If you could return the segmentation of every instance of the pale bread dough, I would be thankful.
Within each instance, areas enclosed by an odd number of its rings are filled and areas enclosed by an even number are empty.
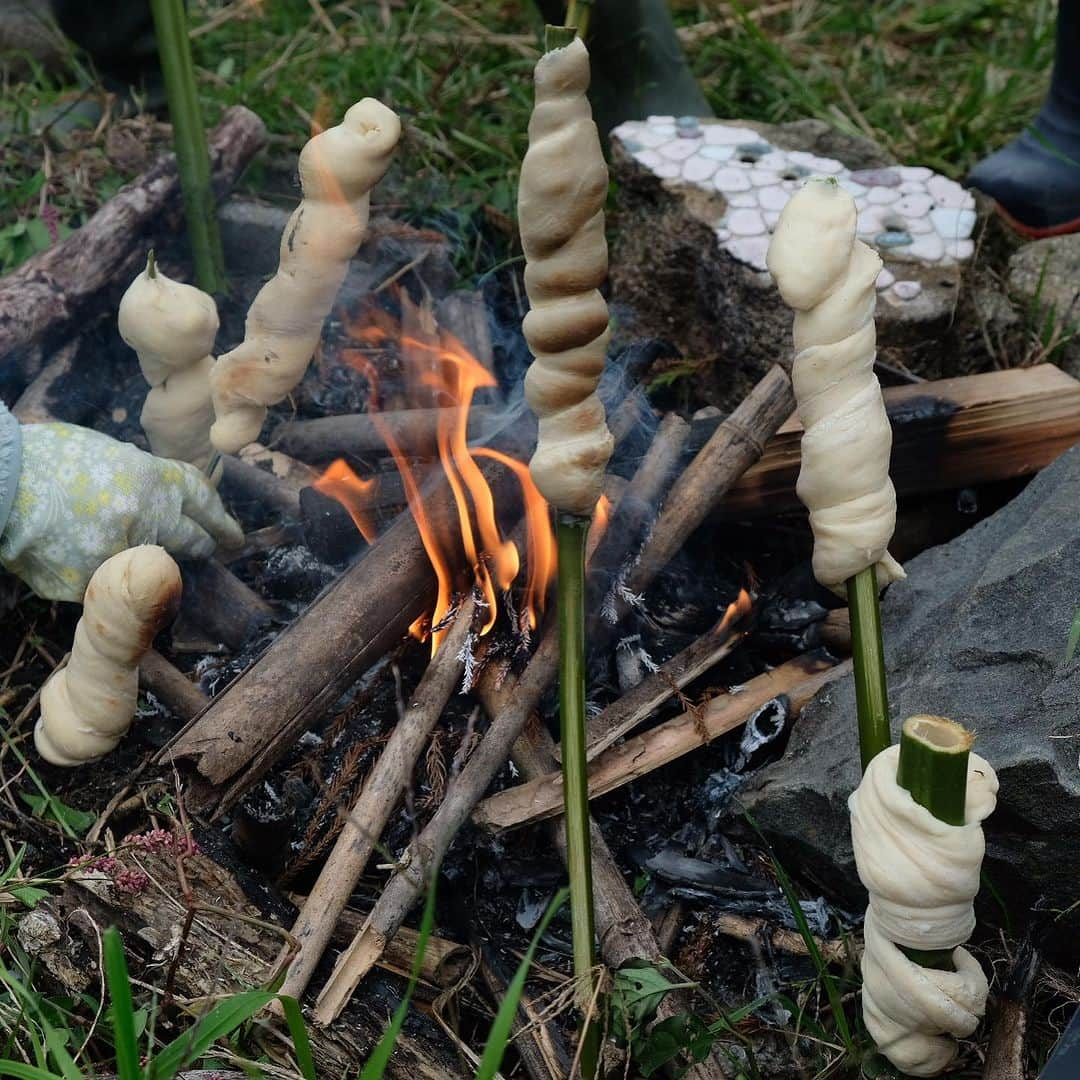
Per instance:
[[[35,745],[43,758],[54,765],[73,766],[102,757],[113,749],[130,727],[136,709],[138,689],[138,662],[151,645],[156,634],[175,617],[182,587],[178,566],[161,546],[144,545],[124,550],[105,561],[91,577],[84,598],[84,610],[75,631],[73,647],[66,666],[54,673],[42,688],[40,699],[41,715],[34,730]]]
[[[988,985],[979,963],[960,945],[969,938],[975,924],[973,901],[978,890],[985,845],[981,822],[995,809],[998,782],[992,767],[976,753],[969,756],[965,824],[957,827],[939,821],[896,782],[900,746],[894,745],[878,754],[869,765],[858,788],[849,798],[854,851],[859,875],[869,894],[864,933],[862,1009],[868,1030],[879,1049],[899,1070],[914,1076],[935,1076],[951,1062],[956,1052],[955,1038],[971,1035],[985,1011]],[[923,950],[952,949],[956,973],[923,968],[909,960],[897,945]]]
[[[810,180],[785,206],[771,241],[767,261],[782,297],[795,310],[792,382],[804,430],[797,493],[807,507],[814,536],[813,568],[817,580],[841,593],[848,578],[875,564],[880,586],[904,577],[903,569],[886,551],[895,526],[896,496],[888,473],[892,434],[874,368],[876,280],[882,264],[877,254],[855,237],[857,211],[851,196],[831,180]]]
[[[529,127],[529,148],[522,164],[518,200],[519,225],[526,260],[525,283],[531,307],[522,328],[535,359],[525,378],[525,397],[539,419],[538,445],[530,464],[533,479],[546,500],[561,511],[590,516],[601,494],[604,473],[613,448],[603,406],[596,393],[610,336],[608,308],[598,289],[608,274],[603,209],[608,189],[608,174],[586,94],[590,77],[588,52],[579,38],[569,45],[543,55],[535,68],[535,103]]]
[[[213,365],[212,350],[219,323],[214,299],[194,286],[172,280],[158,267],[153,277],[144,269],[126,290],[117,313],[121,338],[136,351],[141,369],[151,387],[140,418],[152,450],[157,456],[185,461],[205,470],[214,453],[210,440],[210,427],[214,418],[208,374]]]
[[[257,294],[246,319],[244,342],[220,358],[210,374],[216,420],[210,433],[214,446],[222,452],[235,453],[258,438],[268,406],[283,400],[301,379],[319,341],[325,319],[344,280],[350,262],[364,238],[368,222],[370,189],[384,176],[401,133],[398,115],[375,99],[366,98],[350,107],[341,124],[321,132],[306,143],[300,157],[299,169],[304,198],[291,217],[282,235],[278,272]]]

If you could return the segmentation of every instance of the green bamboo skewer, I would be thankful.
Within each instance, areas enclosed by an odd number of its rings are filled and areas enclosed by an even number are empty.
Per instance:
[[[584,613],[585,547],[591,520],[572,514],[559,514],[557,521],[560,739],[565,811],[564,820],[570,888],[573,967],[579,1000],[587,1004],[594,996],[595,930],[585,723],[585,624]],[[600,1026],[586,1018],[582,1033],[581,1076],[587,1080],[595,1076],[598,1062]]]
[[[206,136],[198,101],[183,0],[150,0],[159,52],[164,78],[185,210],[187,230],[192,249],[197,283],[207,293],[221,293],[225,287],[223,256],[215,209]]]
[[[910,792],[915,801],[926,808],[938,819],[948,824],[958,826],[964,824],[969,754],[975,737],[959,724],[942,717],[924,715],[907,718],[902,727],[897,775],[897,784]],[[907,957],[923,967],[954,972],[953,949],[935,950],[920,950],[900,947]]]
[[[876,566],[872,565],[848,579],[847,585],[852,641],[852,654],[855,684],[861,763],[863,772],[875,756],[891,744],[890,722]]]
[[[570,890],[573,967],[579,1002],[587,1007],[594,997],[595,927],[585,724],[585,551],[591,519],[576,514],[559,513],[557,518],[559,666],[559,692],[561,763],[564,789],[564,822]],[[601,1027],[586,1014],[581,1034],[580,1073],[583,1080],[594,1080],[599,1064]],[[579,32],[574,25],[545,27],[545,53],[570,45]]]

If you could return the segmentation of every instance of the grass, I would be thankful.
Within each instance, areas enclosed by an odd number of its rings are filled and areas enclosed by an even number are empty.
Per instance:
[[[461,272],[473,277],[511,256],[517,168],[525,147],[532,67],[540,45],[540,17],[525,3],[478,0],[313,5],[304,0],[193,0],[188,9],[196,74],[208,125],[229,105],[242,102],[266,119],[277,155],[298,150],[315,122],[336,122],[350,103],[364,95],[378,96],[401,113],[407,124],[395,171],[391,209],[414,223],[439,228],[456,242]],[[759,3],[674,3],[694,70],[717,115],[780,122],[812,116],[877,140],[899,160],[924,163],[955,177],[1016,133],[1037,109],[1047,82],[1053,48],[1054,10],[1050,0],[896,0],[870,5],[837,0],[763,0]],[[0,270],[16,264],[62,229],[77,226],[98,202],[145,164],[124,133],[138,122],[136,146],[164,145],[166,134],[150,120],[114,120],[58,143],[55,135],[41,134],[43,110],[56,109],[75,90],[96,93],[88,61],[73,55],[64,74],[52,77],[37,68],[18,82],[9,73],[0,108]],[[478,220],[496,227],[481,232]]]

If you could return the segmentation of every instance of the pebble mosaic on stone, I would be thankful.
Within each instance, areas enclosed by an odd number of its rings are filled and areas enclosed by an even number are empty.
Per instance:
[[[770,235],[787,200],[808,175],[831,175],[854,197],[858,213],[858,238],[875,248],[893,265],[878,276],[877,287],[897,300],[913,300],[922,292],[920,283],[896,278],[904,261],[951,266],[970,258],[974,250],[975,203],[972,195],[958,183],[925,167],[901,166],[851,171],[838,160],[774,147],[752,129],[694,117],[651,116],[647,121],[629,121],[614,129],[613,135],[636,161],[662,179],[678,180],[724,196],[727,210],[714,227],[718,240],[733,257],[764,273]]]

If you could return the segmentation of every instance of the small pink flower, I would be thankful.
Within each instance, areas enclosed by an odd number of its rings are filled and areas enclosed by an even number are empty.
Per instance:
[[[57,210],[51,203],[46,203],[41,207],[40,217],[46,226],[50,239],[50,243],[54,245],[59,242],[59,215]]]
[[[137,895],[146,889],[150,882],[148,875],[142,871],[125,869],[117,873],[114,879],[114,885],[119,891]]]

